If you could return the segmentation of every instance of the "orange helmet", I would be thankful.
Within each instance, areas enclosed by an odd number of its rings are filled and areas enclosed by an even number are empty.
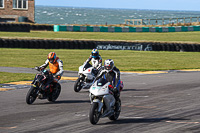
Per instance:
[[[55,52],[51,52],[48,54],[48,58],[46,59],[48,59],[50,63],[54,63],[56,60],[56,56]]]

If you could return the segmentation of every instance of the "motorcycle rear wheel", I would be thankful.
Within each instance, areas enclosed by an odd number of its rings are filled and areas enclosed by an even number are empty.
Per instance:
[[[32,86],[31,87],[28,92],[26,96],[26,102],[27,104],[31,104],[36,100],[37,96],[37,92],[38,92],[37,88],[36,88]]]
[[[59,83],[57,83],[55,88],[53,90],[49,95],[48,98],[47,96],[48,101],[53,102],[57,101],[56,100],[59,96],[61,91],[61,87]]]
[[[74,86],[74,90],[75,92],[79,92],[82,88],[82,82],[80,82],[81,80],[81,78],[78,78],[75,83]]]
[[[114,113],[113,115],[108,118],[111,120],[116,121],[118,118],[120,114],[121,110],[121,102],[120,98],[118,102],[115,106]]]
[[[97,124],[98,120],[99,122],[100,116],[100,115],[98,111],[98,103],[93,103],[91,106],[91,107],[89,115],[90,123],[94,125]]]

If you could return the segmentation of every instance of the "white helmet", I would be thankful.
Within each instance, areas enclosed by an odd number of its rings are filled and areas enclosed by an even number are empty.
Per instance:
[[[111,59],[107,59],[106,61],[105,59],[104,66],[105,70],[107,70],[109,72],[113,70],[114,66],[114,61]]]

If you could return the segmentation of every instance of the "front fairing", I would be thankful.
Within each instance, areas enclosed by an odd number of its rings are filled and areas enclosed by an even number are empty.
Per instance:
[[[86,79],[93,80],[95,78],[93,74],[92,73],[92,67],[91,69],[87,69],[87,71],[84,71],[85,78],[86,77],[88,78]]]
[[[101,86],[98,86],[97,84],[97,80],[90,88],[90,90],[89,90],[92,95],[96,96],[100,96],[109,94],[109,90],[108,85],[110,85],[110,84],[108,81],[105,85]]]
[[[43,84],[46,84],[48,80],[46,76],[41,73],[40,73],[36,74],[36,75],[32,83],[33,86],[37,88],[41,88],[45,85]]]
[[[79,73],[78,71],[79,75],[83,73],[83,65],[79,67]]]

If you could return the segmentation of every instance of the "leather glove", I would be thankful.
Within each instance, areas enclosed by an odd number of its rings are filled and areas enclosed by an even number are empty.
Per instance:
[[[34,69],[38,71],[40,70],[40,67],[36,66],[35,67]]]
[[[114,93],[117,93],[118,91],[116,87],[114,87],[113,90]]]
[[[56,76],[59,81],[61,78],[61,76]]]
[[[39,67],[40,71],[42,71],[46,68],[43,67]]]
[[[44,70],[44,67],[40,67],[36,66],[35,69],[36,70],[40,71]]]

